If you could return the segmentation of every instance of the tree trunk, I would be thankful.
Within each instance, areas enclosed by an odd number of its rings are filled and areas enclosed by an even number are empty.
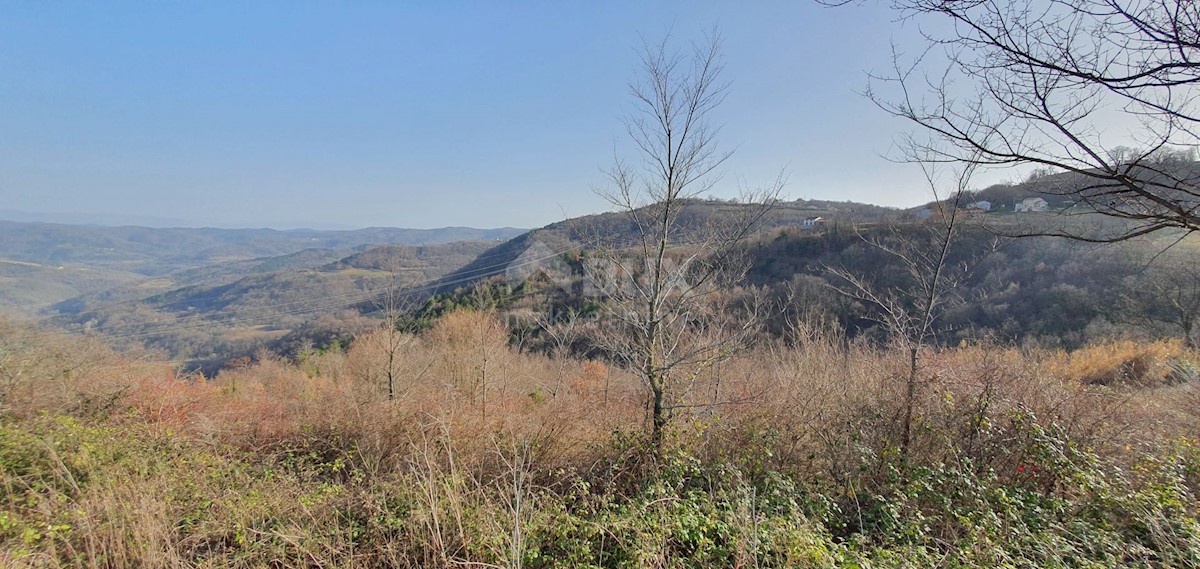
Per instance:
[[[387,378],[387,394],[389,402],[394,400],[394,388],[395,352],[396,350],[395,343],[390,341],[386,374]]]
[[[652,426],[651,441],[656,452],[661,452],[663,444],[663,431],[665,430],[666,422],[664,400],[664,392],[661,384],[656,382],[656,385],[652,386],[653,399],[652,418]]]
[[[906,392],[904,406],[904,413],[902,425],[901,446],[901,457],[907,458],[911,442],[911,431],[915,401],[917,379],[918,363],[918,348],[914,347],[910,349],[910,364],[909,375],[906,384]]]

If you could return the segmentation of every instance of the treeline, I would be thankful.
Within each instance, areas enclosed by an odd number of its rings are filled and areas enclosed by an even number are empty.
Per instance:
[[[1122,337],[1187,339],[1194,336],[1189,317],[1200,309],[1200,279],[1188,278],[1191,242],[1180,243],[1167,251],[1172,239],[1099,245],[1054,238],[1002,238],[984,226],[966,226],[952,244],[945,264],[963,274],[935,326],[935,341],[945,346],[986,339],[1007,344],[1074,349],[1093,341]],[[899,241],[920,242],[928,231],[921,223],[853,228],[836,225],[819,234],[786,230],[751,247],[749,284],[769,288],[782,302],[781,319],[772,328],[782,334],[788,322],[822,320],[836,322],[848,336],[884,339],[884,332],[874,318],[875,308],[839,293],[846,285],[832,268],[859,275],[882,290],[913,288],[915,279],[904,264],[884,248]]]
[[[949,250],[945,265],[961,275],[937,313],[932,341],[943,346],[982,341],[1025,347],[1076,349],[1095,342],[1116,339],[1178,339],[1195,346],[1200,308],[1200,270],[1190,262],[1196,245],[1189,239],[1172,245],[1174,238],[1099,245],[1056,238],[1002,238],[993,230],[979,224],[964,226]],[[915,286],[913,273],[887,249],[902,242],[918,245],[928,237],[929,225],[913,222],[858,226],[832,224],[817,232],[794,229],[777,230],[744,247],[742,253],[749,269],[743,287],[725,291],[733,311],[749,297],[765,297],[763,341],[795,335],[797,326],[808,330],[818,327],[849,342],[888,343],[889,331],[879,321],[879,307],[851,297],[841,273],[855,274],[880,290],[908,290]],[[523,283],[497,277],[433,296],[412,313],[412,331],[426,329],[443,314],[459,309],[494,309],[508,315],[515,344],[549,351],[543,321],[584,320],[602,314],[603,299],[579,293],[586,288],[586,251],[568,261],[573,280],[565,280],[560,268],[553,274],[535,274]],[[573,344],[576,353],[595,356],[594,348],[583,338]]]

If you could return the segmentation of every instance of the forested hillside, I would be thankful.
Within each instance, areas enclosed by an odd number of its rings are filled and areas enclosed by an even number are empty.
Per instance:
[[[422,323],[456,306],[474,306],[483,298],[530,324],[536,316],[593,310],[597,299],[587,295],[587,260],[597,240],[627,240],[635,236],[626,216],[609,213],[555,223],[500,243],[481,241],[422,246],[385,246],[362,250],[307,249],[281,256],[233,261],[177,271],[152,279],[119,279],[114,288],[94,284],[96,290],[53,305],[59,325],[100,333],[127,347],[141,345],[182,361],[203,362],[207,371],[266,346],[290,354],[298,346],[348,340],[354,332],[368,328],[383,290],[403,291],[410,310],[436,295],[412,317]],[[970,216],[950,252],[949,263],[964,273],[936,326],[935,341],[945,345],[984,339],[1019,345],[1075,348],[1097,339],[1120,337],[1191,337],[1190,324],[1178,324],[1180,310],[1167,301],[1171,294],[1196,294],[1185,278],[1163,281],[1163,267],[1178,265],[1195,244],[1185,239],[1148,270],[1149,262],[1175,239],[1169,235],[1112,245],[1090,244],[1052,238],[1010,238],[1012,230],[1060,222],[1058,215],[999,212]],[[917,243],[932,226],[906,212],[857,204],[790,202],[776,207],[739,251],[748,264],[743,288],[727,291],[730,298],[751,294],[771,299],[766,333],[781,337],[797,324],[831,326],[852,339],[886,343],[887,333],[874,318],[873,308],[845,295],[838,270],[863,275],[879,287],[903,289],[911,286],[911,274],[877,242]],[[712,201],[689,203],[680,217],[681,235],[699,235],[724,223],[745,205]],[[1164,283],[1173,289],[1153,296],[1144,292]],[[32,271],[27,265],[13,264],[9,271]],[[803,220],[819,217],[822,221],[806,228]],[[1108,223],[1077,215],[1085,223]]]
[[[1163,249],[1172,245],[1173,237],[1108,245],[1083,243],[1048,237],[1011,239],[996,235],[989,226],[978,225],[965,230],[951,249],[948,264],[962,268],[964,273],[937,328],[937,341],[946,345],[985,339],[1019,345],[1076,348],[1090,341],[1121,335],[1181,336],[1165,322],[1153,323],[1145,317],[1169,301],[1166,295],[1154,300],[1141,293],[1173,262],[1183,262],[1199,244],[1190,238],[1164,255]],[[844,284],[831,267],[862,275],[878,287],[904,289],[914,286],[904,264],[871,241],[914,241],[925,237],[921,224],[853,229],[839,226],[817,235],[787,230],[752,247],[753,263],[748,282],[773,289],[780,298],[792,298],[788,308],[810,318],[825,317],[840,324],[851,337],[880,334],[868,308],[838,292]],[[1200,281],[1174,284],[1178,295],[1200,295]],[[1148,269],[1151,260],[1157,257],[1158,265]]]
[[[934,341],[945,346],[977,341],[1054,348],[1078,348],[1090,342],[1115,338],[1174,338],[1193,342],[1200,329],[1192,324],[1200,313],[1200,280],[1189,263],[1200,242],[1171,235],[1114,244],[1092,244],[1051,237],[1011,238],[998,231],[998,222],[973,217],[951,247],[946,263],[962,273],[934,328]],[[732,299],[752,295],[770,299],[765,334],[781,337],[793,333],[796,325],[830,327],[828,332],[854,340],[883,343],[890,340],[873,307],[845,294],[845,280],[838,273],[843,271],[862,276],[876,287],[908,291],[915,286],[908,268],[879,244],[922,243],[932,225],[900,216],[890,222],[855,225],[835,220],[819,228],[768,229],[741,249],[748,266],[744,286],[726,292]],[[588,250],[583,245],[573,245],[560,233],[536,232],[489,251],[515,263],[537,261],[530,270],[482,274],[475,285],[446,290],[429,304],[420,319],[457,307],[482,308],[482,302],[531,320],[534,314],[592,313],[601,299],[586,294]],[[1045,215],[1025,218],[1028,223],[1058,222]],[[524,250],[537,253],[518,257]]]

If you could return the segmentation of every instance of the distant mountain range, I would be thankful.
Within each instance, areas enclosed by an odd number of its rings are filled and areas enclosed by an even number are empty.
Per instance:
[[[194,228],[211,227],[233,229],[261,226],[257,224],[218,223],[202,223],[182,218],[114,213],[72,212],[44,212],[0,209],[0,220],[23,222],[49,223],[75,225],[110,226],[135,226],[155,228]],[[325,230],[351,230],[357,227],[318,222],[316,223],[290,223],[283,227],[272,225],[275,229],[303,228]]]
[[[199,283],[223,282],[250,274],[305,268],[336,261],[359,250],[379,245],[421,246],[466,241],[498,243],[526,232],[520,228],[483,229],[455,227],[432,229],[372,228],[345,231],[249,229],[115,227],[29,222],[0,221],[0,314],[32,316],[53,305],[84,295],[93,300],[116,295],[128,299],[138,287],[148,290],[167,285],[195,286]]]
[[[162,275],[179,270],[235,261],[292,254],[307,249],[351,249],[380,244],[421,245],[468,241],[500,241],[522,234],[527,230],[512,228],[484,229],[457,227],[433,229],[373,228],[344,231],[328,230],[223,229],[207,228],[153,228],[134,226],[107,227],[103,226],[0,221],[0,259],[53,266],[74,265],[130,272],[150,276]]]

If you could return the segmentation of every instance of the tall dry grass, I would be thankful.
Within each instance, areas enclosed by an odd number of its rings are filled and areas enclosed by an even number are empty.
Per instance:
[[[0,446],[2,563],[8,566],[163,567],[233,567],[522,566],[571,516],[567,509],[602,508],[592,501],[638,494],[665,467],[638,442],[648,426],[646,391],[633,375],[599,361],[551,358],[510,349],[505,328],[492,315],[462,312],[443,319],[429,333],[404,340],[398,397],[388,400],[377,371],[383,342],[357,342],[346,351],[310,352],[294,363],[265,354],[208,378],[180,375],[167,366],[125,359],[92,342],[62,339],[8,325],[1,331],[4,416]],[[896,465],[958,465],[1022,484],[1030,447],[1030,422],[1057,425],[1076,443],[1119,455],[1138,445],[1197,435],[1200,400],[1192,383],[1167,380],[1189,356],[1176,345],[1111,344],[1072,354],[980,345],[924,352],[910,455],[897,457],[907,361],[904,352],[811,334],[791,343],[770,343],[704,371],[673,391],[670,444],[701,465],[729,465],[744,492],[753,490],[756,478],[782,473],[830,489],[834,509],[866,509],[861,496],[885,485]],[[579,527],[604,547],[608,540],[660,543],[651,531],[631,526],[628,530]],[[735,500],[744,539],[761,539],[757,511]],[[645,559],[668,563],[669,539]],[[738,551],[759,551],[746,540]]]

